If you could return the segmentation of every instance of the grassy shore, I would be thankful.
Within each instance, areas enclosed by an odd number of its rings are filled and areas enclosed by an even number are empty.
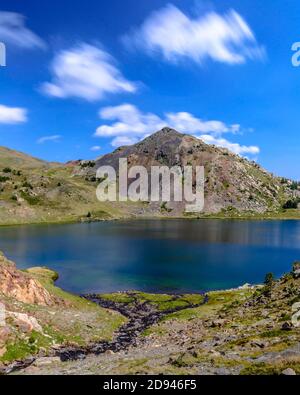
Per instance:
[[[277,212],[270,212],[261,214],[255,213],[240,213],[236,212],[230,213],[230,212],[214,214],[190,215],[176,216],[156,215],[152,217],[146,216],[138,216],[127,213],[121,214],[120,211],[114,214],[106,211],[89,211],[88,214],[76,215],[55,215],[47,217],[43,216],[39,218],[13,218],[0,221],[0,227],[27,225],[45,225],[86,223],[95,222],[129,220],[174,220],[178,219],[191,220],[201,220],[205,219],[220,220],[252,220],[256,221],[263,220],[300,220],[300,210],[292,209],[288,210],[284,210]]]
[[[0,301],[5,307],[6,325],[0,327],[0,368],[1,363],[5,364],[39,354],[47,355],[53,350],[65,346],[85,346],[93,342],[111,340],[115,331],[126,322],[126,318],[116,312],[106,310],[76,295],[70,294],[55,286],[58,275],[52,270],[37,267],[23,271],[13,270],[16,280],[20,274],[42,286],[50,296],[53,303],[47,305],[43,303],[29,303],[16,298],[0,291]],[[15,281],[11,286],[22,289],[26,297],[26,289],[24,283]],[[0,265],[9,265],[8,261],[3,256]]]

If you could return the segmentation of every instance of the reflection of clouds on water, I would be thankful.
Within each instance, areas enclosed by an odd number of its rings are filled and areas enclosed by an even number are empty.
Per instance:
[[[266,272],[271,271],[278,275],[289,270],[292,262],[299,258],[300,221],[258,221],[178,220],[148,221],[112,222],[85,224],[13,227],[0,229],[0,248],[22,268],[33,266],[47,266],[59,272],[60,276],[58,285],[77,293],[96,292],[104,292],[133,289],[162,292],[167,291],[198,291],[207,289],[224,288],[241,285],[246,282],[255,283],[262,281]]]

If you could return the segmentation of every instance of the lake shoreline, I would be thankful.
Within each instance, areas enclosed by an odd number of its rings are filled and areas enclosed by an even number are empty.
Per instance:
[[[247,221],[274,221],[278,220],[283,221],[296,221],[300,220],[300,210],[290,210],[292,211],[275,213],[271,215],[263,214],[232,215],[212,214],[208,214],[197,216],[151,216],[132,216],[132,215],[116,218],[92,218],[84,217],[72,218],[60,220],[34,221],[10,223],[11,222],[0,222],[0,227],[26,226],[29,225],[62,225],[86,223],[111,222],[118,221],[116,222],[129,221],[150,220],[154,221],[183,220],[191,221],[202,220]]]

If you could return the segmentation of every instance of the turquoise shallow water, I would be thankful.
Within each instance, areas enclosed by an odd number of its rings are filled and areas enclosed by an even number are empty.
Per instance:
[[[21,268],[36,266],[47,266],[59,272],[60,276],[58,285],[69,291],[78,293],[109,292],[133,289],[151,292],[187,292],[234,287],[247,283],[261,283],[266,273],[271,271],[277,276],[290,270],[293,261],[300,259],[300,221],[265,221],[179,220],[147,221],[108,222],[85,224],[26,226],[0,228],[0,249]]]

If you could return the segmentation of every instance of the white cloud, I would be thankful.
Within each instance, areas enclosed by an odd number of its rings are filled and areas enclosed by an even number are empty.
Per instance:
[[[247,23],[236,11],[232,10],[225,15],[221,15],[214,12],[210,12],[202,16],[196,18],[192,18],[185,14],[176,7],[170,4],[164,8],[151,14],[144,22],[140,28],[134,31],[123,39],[128,48],[136,48],[151,54],[156,54],[163,55],[166,61],[175,62],[181,59],[188,58],[199,64],[208,59],[228,64],[239,64],[243,63],[248,59],[260,59],[264,57],[265,52],[263,47],[259,46],[253,32]]]
[[[140,140],[134,137],[124,136],[118,136],[112,140],[111,145],[116,148],[122,146],[127,146],[132,145],[138,142]]]
[[[22,15],[17,13],[0,11],[0,40],[7,45],[13,45],[25,49],[33,49],[35,48],[44,49],[46,46],[45,42],[39,37],[25,26],[25,17]]]
[[[134,93],[137,89],[136,84],[125,79],[120,71],[115,65],[114,59],[104,50],[94,46],[82,43],[77,46],[68,50],[62,51],[56,55],[51,66],[52,76],[52,82],[47,82],[42,85],[42,90],[48,95],[60,98],[77,97],[90,101],[102,99],[106,94],[123,92]]]
[[[221,136],[228,133],[235,134],[240,131],[240,124],[227,125],[220,121],[205,121],[187,112],[168,113],[162,118],[152,113],[142,113],[136,106],[129,104],[123,104],[115,107],[106,107],[100,110],[99,114],[102,121],[110,121],[110,124],[104,124],[98,127],[95,134],[96,137],[114,137],[111,143],[112,147],[117,147],[127,145],[131,145],[161,129],[167,125],[183,133],[194,135],[207,143],[227,148],[233,152],[240,155],[250,154],[254,155],[259,153],[259,148],[255,146],[245,146],[230,142]]]
[[[94,146],[90,148],[91,151],[96,152],[101,150],[101,147],[99,146]]]
[[[141,113],[138,108],[130,104],[124,104],[116,107],[106,107],[101,110],[99,114],[101,119],[111,121],[116,120],[118,121],[110,125],[103,125],[98,128],[95,135],[98,136],[108,137],[113,136],[131,136],[129,137],[135,136],[140,137],[159,129],[166,125],[159,117],[152,113],[146,114]]]
[[[9,107],[2,105],[0,105],[0,124],[14,124],[23,123],[27,121],[27,110],[23,108],[13,107]]]
[[[222,122],[214,120],[212,121],[204,121],[200,119],[195,117],[191,114],[186,112],[180,112],[178,113],[167,113],[167,120],[169,124],[176,125],[177,130],[183,130],[187,133],[193,133],[197,132],[208,133],[213,133],[218,134],[230,132],[235,133],[239,132],[241,126],[237,124],[228,126]]]
[[[210,144],[217,145],[215,146],[226,148],[232,152],[239,155],[244,155],[248,154],[252,155],[256,155],[260,153],[260,151],[259,147],[255,146],[247,146],[234,143],[231,142],[226,139],[222,138],[218,138],[211,135],[202,135],[198,136],[195,137],[197,137],[204,141],[205,143]]]
[[[49,136],[45,136],[38,139],[37,142],[38,144],[42,144],[46,142],[59,142],[62,137],[61,135],[53,135]]]

